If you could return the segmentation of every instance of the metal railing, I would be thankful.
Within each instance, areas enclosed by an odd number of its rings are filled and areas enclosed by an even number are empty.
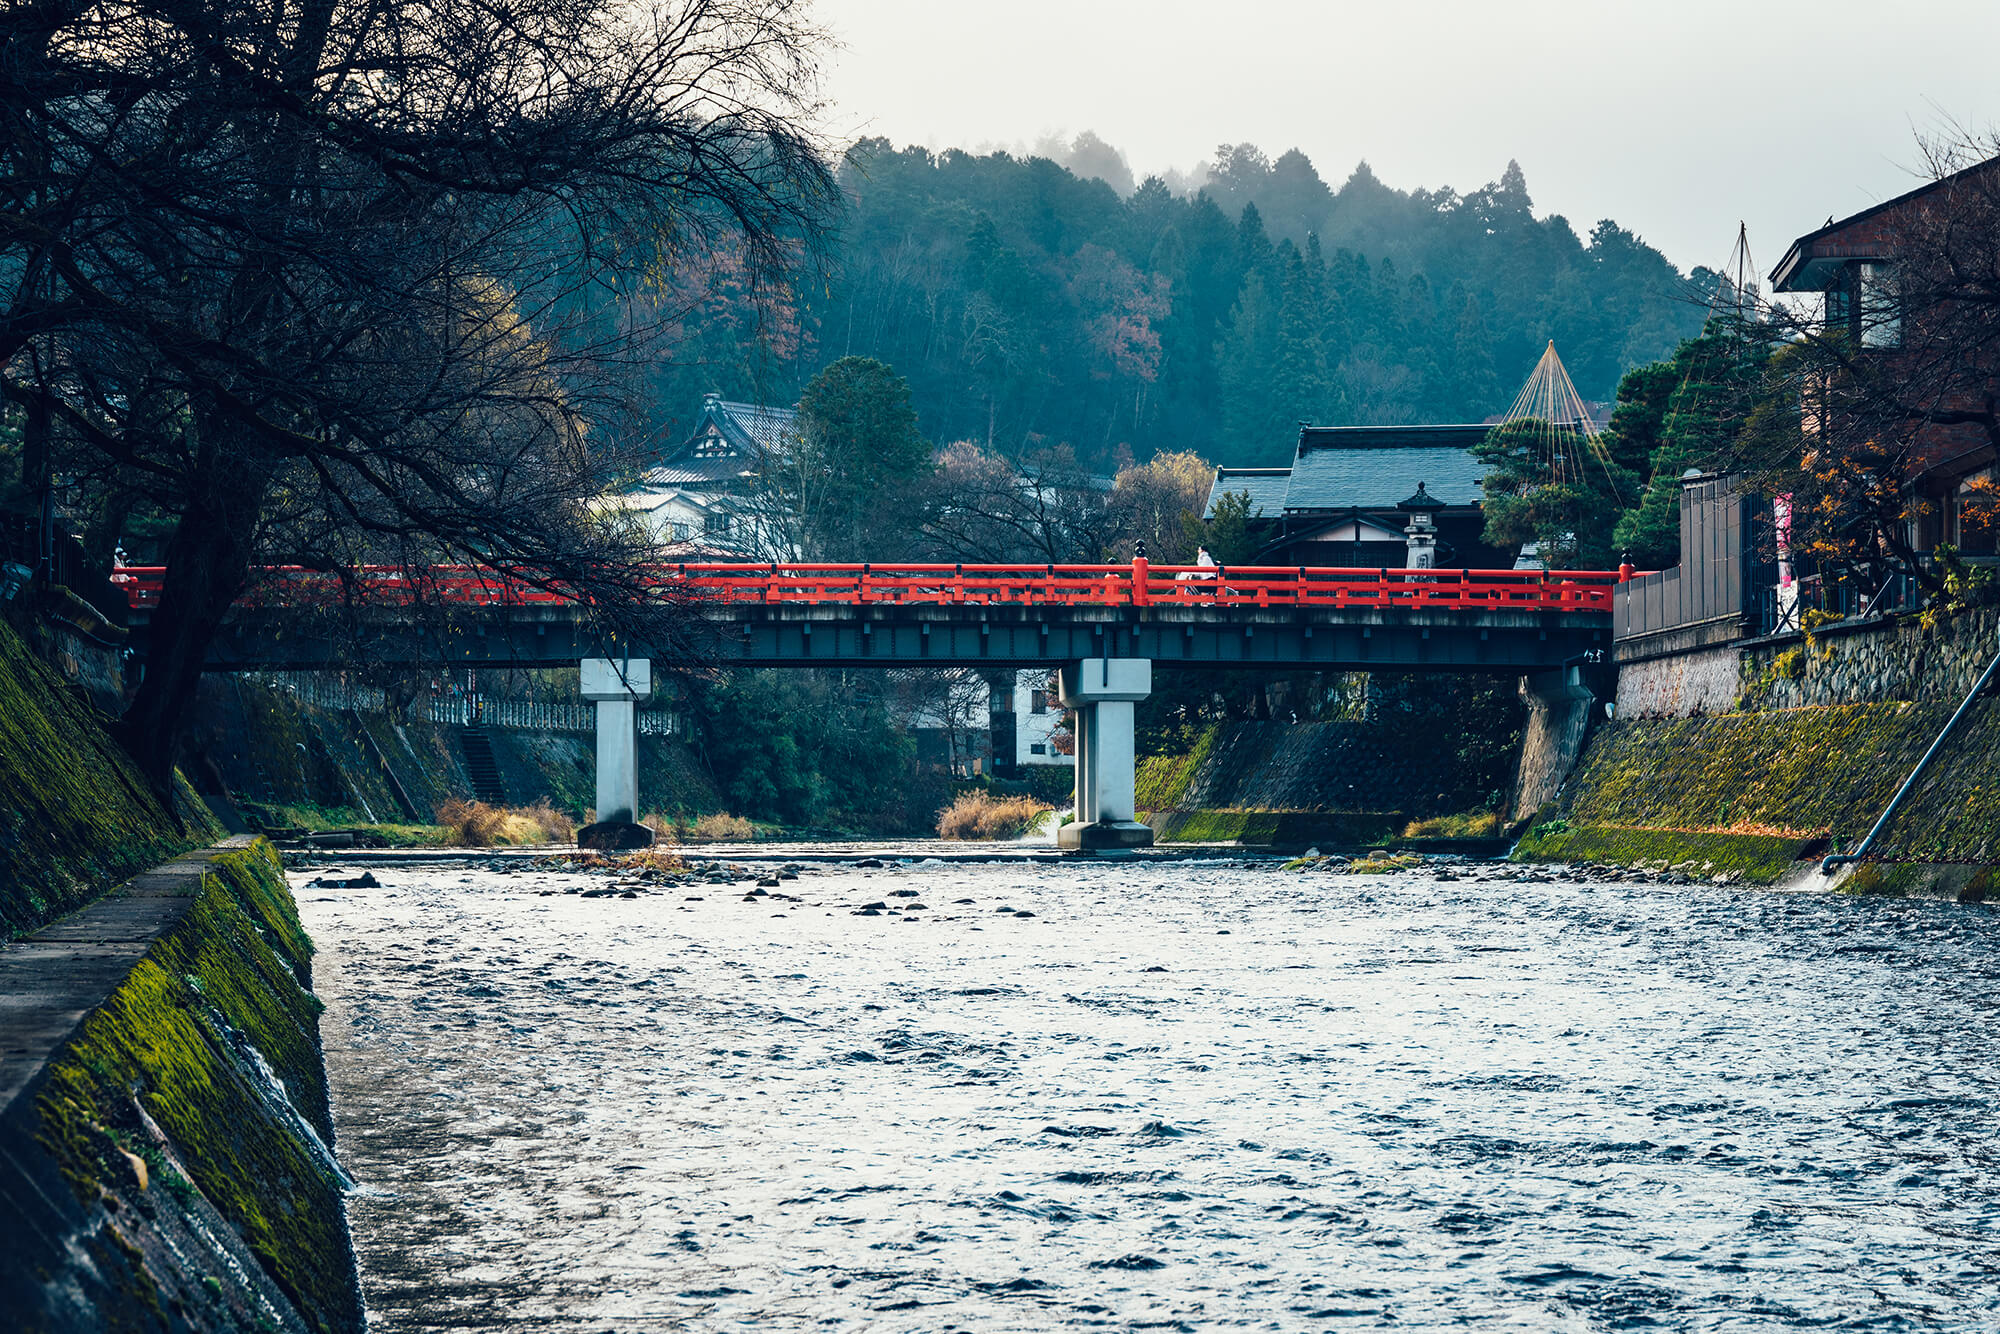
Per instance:
[[[1195,606],[1533,610],[1610,613],[1613,589],[1629,572],[1442,569],[1362,569],[1250,566],[1151,566],[1143,559],[1124,564],[1064,565],[861,564],[664,564],[646,568],[647,581],[663,601],[775,604],[900,605]],[[469,567],[440,567],[414,572],[394,567],[365,567],[351,573],[352,584],[324,572],[274,566],[259,572],[258,584],[238,605],[273,606],[326,604],[349,598],[392,606],[434,601],[473,606],[571,605],[585,600],[582,595],[500,578]],[[126,567],[121,585],[136,610],[158,606],[165,567]]]
[[[504,699],[462,694],[432,694],[412,703],[412,716],[431,723],[548,732],[593,733],[596,727],[595,705],[584,702]],[[684,729],[680,714],[670,709],[639,710],[636,715],[638,732],[643,735],[680,735]]]

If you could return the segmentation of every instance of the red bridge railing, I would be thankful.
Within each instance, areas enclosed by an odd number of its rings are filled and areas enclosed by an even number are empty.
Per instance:
[[[1441,609],[1446,610],[1548,610],[1610,613],[1613,587],[1632,571],[1425,570],[1242,566],[1152,567],[1140,560],[1116,565],[786,564],[657,564],[646,572],[662,594],[727,603],[837,605],[1199,606]],[[386,606],[433,600],[473,606],[567,605],[578,598],[465,567],[437,567],[414,576],[402,568],[381,566],[353,572],[357,598]],[[239,605],[272,606],[327,602],[342,597],[343,585],[334,575],[292,567],[269,567]],[[165,567],[126,567],[115,574],[135,610],[157,607],[164,584]]]

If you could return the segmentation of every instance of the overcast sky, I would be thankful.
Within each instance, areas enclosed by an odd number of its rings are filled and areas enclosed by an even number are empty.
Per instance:
[[[1916,185],[1917,136],[1955,120],[1986,132],[2000,124],[2000,0],[1408,0],[1237,0],[1232,4],[1153,0],[816,0],[817,18],[841,41],[826,70],[834,131],[950,148],[1030,143],[1048,132],[1092,129],[1125,152],[1136,173],[1191,167],[1222,142],[1253,141],[1272,156],[1298,146],[1335,188],[1364,156],[1389,185],[1470,189],[1498,177],[1510,156],[1522,163],[1538,213],[1562,212],[1583,235],[1599,217],[1615,217],[1684,267],[1724,262],[1739,218],[1748,221],[1754,258],[1767,273],[1794,236]]]

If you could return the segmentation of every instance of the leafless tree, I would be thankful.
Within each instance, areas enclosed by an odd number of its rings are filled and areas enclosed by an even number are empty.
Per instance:
[[[1894,574],[1907,574],[1932,595],[1949,592],[1951,566],[1926,558],[1941,488],[1986,468],[1984,505],[1992,507],[1991,467],[2000,448],[2000,137],[1960,131],[1924,145],[1928,190],[1885,213],[1881,222],[1894,265],[1874,273],[1872,286],[1835,293],[1824,306],[1768,303],[1758,311],[1788,344],[1770,360],[1769,392],[1749,420],[1727,464],[1747,473],[1764,493],[1789,498],[1790,552],[1858,573],[1876,588]]]
[[[812,131],[815,36],[794,0],[510,0],[471,6],[451,0],[112,0],[16,0],[0,11],[0,384],[24,413],[28,472],[140,497],[172,518],[167,574],[145,679],[126,718],[129,744],[156,784],[169,781],[179,728],[212,637],[260,562],[296,563],[345,574],[366,561],[461,562],[583,596],[598,614],[636,629],[649,602],[631,529],[598,520],[601,487],[628,471],[622,377],[669,318],[656,299],[678,267],[726,240],[755,272],[774,273],[809,251],[836,197]]]
[[[931,480],[923,517],[924,538],[936,554],[948,559],[989,563],[1032,562],[1048,564],[1096,562],[1103,559],[1114,530],[1108,485],[1082,468],[1068,447],[1038,450],[1020,462],[970,442],[958,442],[943,451]]]

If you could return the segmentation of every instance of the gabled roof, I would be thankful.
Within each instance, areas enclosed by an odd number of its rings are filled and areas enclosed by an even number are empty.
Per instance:
[[[1472,506],[1484,501],[1480,482],[1490,467],[1473,456],[1466,445],[1420,446],[1371,445],[1365,448],[1303,448],[1292,471],[1284,507],[1289,512],[1365,509],[1394,510],[1424,482],[1431,497],[1451,507]],[[1477,427],[1468,442],[1484,439],[1486,428]]]
[[[1490,469],[1470,452],[1492,429],[1485,423],[1378,427],[1302,427],[1292,468],[1218,468],[1203,516],[1213,518],[1217,500],[1226,493],[1248,492],[1252,513],[1274,518],[1287,514],[1365,510],[1395,511],[1423,484],[1427,498],[1441,508],[1475,506],[1485,499],[1479,482]]]
[[[691,434],[674,453],[644,475],[643,482],[650,486],[676,486],[710,484],[728,481],[757,470],[763,454],[782,445],[797,428],[797,410],[722,400],[716,393],[705,396],[702,412]]]
[[[1212,519],[1219,499],[1225,494],[1248,493],[1250,517],[1278,518],[1285,508],[1285,497],[1291,474],[1290,468],[1218,468],[1203,515],[1204,519]]]
[[[1834,220],[1796,239],[1770,275],[1774,291],[1789,292],[1822,290],[1816,285],[1824,280],[1822,270],[1831,262],[1887,258],[1891,249],[1881,227],[1865,228],[1860,225],[1902,208],[1924,196],[2000,166],[2000,156],[1979,163],[1838,220]],[[1859,227],[1856,236],[1842,235]]]

